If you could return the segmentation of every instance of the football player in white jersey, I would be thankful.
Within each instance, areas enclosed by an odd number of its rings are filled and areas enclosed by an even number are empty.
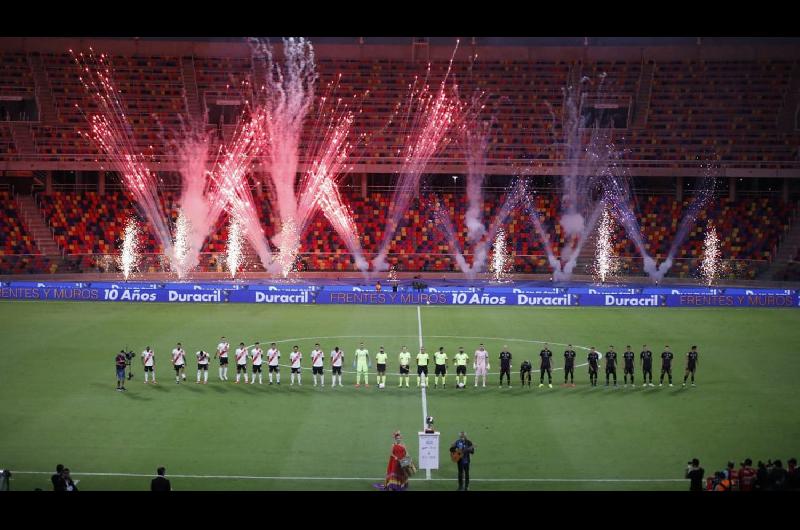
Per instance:
[[[251,350],[250,355],[252,359],[252,378],[250,384],[254,384],[256,377],[256,372],[258,374],[259,384],[262,384],[262,374],[263,352],[260,346],[260,342],[256,342],[253,349]]]
[[[332,386],[336,386],[336,380],[338,374],[339,383],[339,387],[343,386],[342,381],[342,369],[344,353],[337,345],[331,353],[332,378],[333,378]]]
[[[173,365],[175,369],[176,375],[176,383],[180,383],[181,376],[184,381],[186,380],[185,367],[185,352],[182,347],[181,343],[177,343],[176,348],[172,350],[172,359]]]
[[[473,367],[475,371],[475,387],[478,387],[478,380],[479,376],[483,376],[483,387],[486,387],[486,380],[487,372],[490,367],[488,359],[489,353],[485,349],[483,343],[481,343],[475,353],[474,362]]]
[[[144,383],[147,384],[148,382],[148,377],[149,373],[152,373],[153,381],[152,379],[153,384],[156,384],[156,376],[154,366],[154,353],[148,345],[142,353],[142,360],[144,368]]]
[[[302,354],[299,350],[299,346],[295,345],[292,352],[290,354],[291,376],[291,385],[294,385],[295,374],[297,374],[298,385],[301,386],[301,364]]]
[[[201,374],[203,374],[203,384],[207,384],[208,380],[208,369],[210,354],[201,349],[200,351],[196,352],[197,362],[197,377],[196,384],[201,384]]]
[[[281,355],[279,350],[277,348],[276,343],[272,342],[268,350],[267,355],[269,378],[269,384],[272,385],[273,383],[273,372],[276,374],[277,384],[280,385],[280,371],[279,360]]]
[[[320,377],[320,386],[324,388],[324,367],[323,362],[324,354],[321,348],[319,343],[315,343],[315,349],[311,351],[312,369],[312,373],[314,382],[314,386],[317,386],[317,373]]]
[[[228,381],[227,373],[228,367],[228,353],[230,345],[224,336],[221,339],[214,356],[215,360],[219,356],[219,380]]]
[[[244,383],[247,384],[248,382],[247,365],[247,359],[248,351],[244,343],[241,341],[239,348],[237,348],[235,352],[236,364],[236,370],[237,370],[235,383],[238,384],[240,381],[240,376],[243,372],[244,376]]]

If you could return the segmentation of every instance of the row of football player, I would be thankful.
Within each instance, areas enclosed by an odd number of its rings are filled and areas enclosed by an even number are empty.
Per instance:
[[[256,375],[262,385],[262,366],[266,358],[258,341],[250,351],[243,342],[235,351],[236,369],[236,384],[243,375],[245,383],[255,384]],[[362,376],[368,387],[368,370],[372,364],[369,352],[361,341],[352,365],[356,370],[356,387],[360,386]],[[480,376],[485,387],[487,373],[490,368],[489,353],[482,342],[474,353],[475,387]],[[280,349],[272,342],[266,354],[269,384],[273,384],[273,374],[280,385]],[[553,354],[546,342],[540,353],[540,387],[544,386],[544,375],[548,376],[548,385],[552,389]],[[435,388],[441,382],[446,387],[448,355],[441,346],[434,354],[435,374]],[[324,353],[318,342],[311,353],[312,371],[315,386],[320,375],[319,383],[324,386]],[[453,359],[458,387],[463,388],[466,384],[466,372],[469,359],[462,346]],[[213,357],[219,359],[219,379],[227,382],[229,344],[223,336]],[[342,369],[345,353],[337,346],[330,353],[333,383],[342,386]],[[644,345],[639,357],[645,385],[654,386],[652,379],[653,352]],[[176,383],[185,378],[186,353],[179,342],[172,352],[172,363],[176,373]],[[400,386],[409,386],[409,378],[411,354],[404,345],[398,356]],[[291,385],[301,384],[301,363],[303,355],[296,344],[290,353]],[[613,379],[613,384],[617,386],[617,353],[612,345],[605,354],[606,385]],[[575,351],[570,343],[564,353],[564,384],[574,385]],[[427,384],[429,355],[422,346],[416,355],[418,386]],[[197,383],[207,384],[210,354],[203,349],[195,353],[197,360]],[[634,375],[635,355],[629,344],[622,356],[624,364],[624,382],[627,387],[629,376],[631,384],[635,386]],[[500,366],[500,385],[505,375],[509,387],[512,364],[512,355],[506,344],[499,356]],[[385,386],[388,355],[382,345],[375,357],[379,387]],[[674,355],[666,345],[661,355],[662,363],[659,387],[667,376],[672,387],[672,362]],[[591,385],[596,387],[601,355],[592,346],[587,357]],[[693,346],[686,356],[685,385],[689,376],[694,387],[698,358],[697,346]],[[142,353],[146,384],[151,373],[155,384],[155,355],[149,346]],[[527,359],[521,364],[520,375],[523,384],[531,382],[532,363]],[[251,361],[252,380],[248,381],[248,356]]]

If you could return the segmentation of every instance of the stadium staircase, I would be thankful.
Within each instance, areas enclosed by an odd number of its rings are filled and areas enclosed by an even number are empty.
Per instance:
[[[40,121],[45,124],[54,124],[58,123],[59,119],[58,113],[48,77],[43,63],[41,57],[37,54],[28,54],[27,59],[32,72],[35,85],[35,91],[36,97],[39,107]]]
[[[778,250],[769,267],[759,278],[765,280],[777,279],[778,275],[784,271],[788,265],[797,255],[798,249],[800,249],[800,215],[797,215],[797,210],[795,210],[794,220],[779,244]]]
[[[190,117],[197,122],[201,124],[204,117],[198,88],[196,80],[196,72],[193,57],[181,57],[181,70],[185,91],[185,95],[187,111]]]
[[[637,90],[634,107],[631,119],[631,128],[645,128],[647,121],[647,117],[650,105],[655,68],[654,62],[647,62],[642,65],[639,79],[637,83]]]
[[[30,125],[26,123],[18,122],[11,122],[11,128],[12,136],[18,152],[23,155],[34,155],[36,152],[35,143]]]
[[[783,106],[779,112],[777,120],[777,125],[779,130],[785,132],[794,132],[796,113],[800,104],[800,64],[795,64],[792,71],[790,83],[784,98]]]
[[[20,214],[20,216],[28,231],[33,237],[36,245],[42,254],[49,255],[61,255],[61,251],[53,238],[53,233],[45,221],[40,210],[37,205],[35,199],[30,195],[22,195],[18,194],[15,198]]]

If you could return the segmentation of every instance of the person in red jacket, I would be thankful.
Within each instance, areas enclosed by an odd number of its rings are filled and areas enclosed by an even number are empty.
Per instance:
[[[752,491],[754,485],[756,474],[756,470],[752,466],[752,460],[748,457],[744,462],[740,464],[740,468],[738,471],[738,475],[739,491]]]

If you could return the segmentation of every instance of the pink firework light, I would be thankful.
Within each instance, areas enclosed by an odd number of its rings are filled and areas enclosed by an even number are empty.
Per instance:
[[[275,264],[253,198],[247,173],[256,158],[269,146],[269,135],[264,122],[268,119],[266,109],[262,106],[256,106],[251,112],[246,104],[231,140],[226,146],[221,146],[213,167],[211,175],[219,190],[220,195],[229,209],[229,215],[242,224],[247,239],[256,251],[263,266],[267,271],[276,272]]]
[[[158,179],[150,169],[145,155],[137,148],[132,127],[127,117],[121,98],[122,92],[116,86],[113,80],[113,67],[103,54],[96,56],[90,47],[88,55],[81,53],[75,55],[71,49],[69,51],[80,70],[79,80],[98,108],[98,113],[88,114],[76,103],[76,106],[86,118],[89,125],[89,132],[78,132],[85,138],[96,145],[101,152],[105,153],[114,168],[121,176],[127,192],[138,206],[142,215],[151,225],[166,256],[173,256],[172,240],[166,215],[164,213],[158,195]],[[170,262],[171,269],[177,270],[176,264]]]
[[[434,155],[444,149],[453,139],[448,133],[460,134],[464,127],[468,106],[458,98],[457,89],[454,83],[452,94],[447,91],[447,83],[458,46],[457,42],[445,75],[439,86],[438,91],[434,93],[427,83],[431,68],[429,63],[425,80],[420,84],[418,78],[410,85],[404,130],[405,148],[399,152],[403,158],[399,179],[394,192],[382,243],[378,255],[373,261],[373,268],[378,271],[387,270],[389,266],[386,260],[391,243],[400,221],[418,188],[421,175]]]

